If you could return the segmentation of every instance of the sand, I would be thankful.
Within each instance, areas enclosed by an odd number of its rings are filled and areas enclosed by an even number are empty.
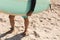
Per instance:
[[[7,35],[1,38],[0,39],[1,40],[60,40],[60,0],[51,0],[51,6],[52,4],[51,9],[49,9],[37,14],[31,14],[33,15],[29,17],[29,24],[27,34],[27,36],[23,37],[22,37],[21,33],[23,32],[25,27],[24,26],[24,19],[20,16],[15,16],[15,28],[13,32],[13,33]],[[0,13],[0,35],[10,30],[11,26],[10,27],[9,16],[8,18],[9,15],[2,13]]]

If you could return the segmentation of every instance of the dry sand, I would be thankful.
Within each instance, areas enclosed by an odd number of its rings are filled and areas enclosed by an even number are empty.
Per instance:
[[[33,15],[29,17],[29,22],[30,22],[27,33],[27,36],[23,37],[22,36],[21,34],[24,30],[24,19],[20,16],[16,16],[15,19],[15,29],[13,33],[9,34],[4,37],[0,38],[0,40],[60,40],[60,0],[51,0],[52,8],[51,10],[49,9],[40,13],[36,14],[33,14]],[[0,13],[0,35],[10,30],[11,26],[10,25],[9,18],[8,17],[9,15],[2,13]]]

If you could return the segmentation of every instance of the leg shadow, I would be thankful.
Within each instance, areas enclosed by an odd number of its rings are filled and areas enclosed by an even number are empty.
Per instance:
[[[24,37],[26,36],[22,33],[19,34],[14,36],[10,38],[4,39],[7,40],[20,40]]]
[[[24,33],[21,33],[19,34],[18,34],[10,38],[4,39],[7,40],[20,40],[27,35],[24,35]],[[3,33],[0,37],[0,38],[4,37],[4,35]]]

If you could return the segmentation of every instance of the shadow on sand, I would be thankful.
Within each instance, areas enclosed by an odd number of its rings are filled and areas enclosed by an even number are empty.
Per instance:
[[[24,37],[26,36],[22,33],[21,33],[19,34],[18,34],[10,38],[4,39],[7,40],[20,40]],[[0,37],[1,38],[5,35],[2,34]]]

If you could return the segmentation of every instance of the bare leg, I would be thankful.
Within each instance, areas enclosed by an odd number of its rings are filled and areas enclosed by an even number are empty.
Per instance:
[[[3,37],[8,34],[12,33],[14,29],[14,17],[16,16],[10,15],[9,16],[11,26],[11,30],[5,33],[4,33],[2,37]]]
[[[14,29],[14,20],[15,16],[11,15],[9,15],[10,22],[11,26],[11,30],[1,35],[0,38],[3,37],[8,34],[12,33]]]
[[[15,25],[14,20],[15,16],[13,15],[9,15],[10,22],[11,28],[12,29],[8,32],[6,33],[12,33],[14,29],[14,23]]]
[[[25,37],[26,34],[29,23],[29,22],[28,18],[24,18],[24,21],[25,29],[23,33]]]
[[[36,0],[31,0],[31,4],[30,9],[26,15],[29,16],[31,16],[34,10],[36,2]],[[25,30],[23,33],[25,37],[26,34],[29,23],[29,22],[28,18],[24,18]]]

